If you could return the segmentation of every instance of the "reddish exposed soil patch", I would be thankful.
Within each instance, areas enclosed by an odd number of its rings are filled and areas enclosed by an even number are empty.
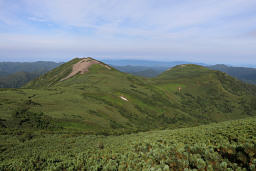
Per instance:
[[[83,73],[88,72],[89,67],[94,64],[99,64],[105,67],[110,70],[111,68],[108,66],[103,64],[98,61],[91,58],[84,58],[75,64],[73,66],[72,72],[66,77],[60,80],[61,81],[68,79],[75,75],[79,73],[81,74],[85,74]]]

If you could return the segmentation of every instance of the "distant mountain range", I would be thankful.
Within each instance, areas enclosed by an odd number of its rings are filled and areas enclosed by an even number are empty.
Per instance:
[[[223,65],[215,65],[211,66],[206,66],[209,68],[215,70],[221,71],[226,73],[242,81],[252,84],[256,84],[256,69],[254,68],[238,67],[234,67]],[[129,66],[112,66],[119,70],[123,72],[129,73],[137,76],[148,77],[155,77],[157,76],[168,69],[170,68],[165,67],[156,67],[150,66],[152,67],[138,66],[133,66],[127,65]]]
[[[0,62],[0,88],[17,88],[22,86],[28,82],[56,67],[62,64],[63,63],[59,63],[44,61],[39,61],[37,62]]]
[[[233,77],[234,77],[242,81],[253,84],[256,84],[256,68],[241,67],[229,66],[223,64],[213,65],[209,65],[202,63],[195,63],[183,61],[165,62],[148,61],[138,60],[122,60],[118,61],[112,60],[113,61],[109,60],[110,61],[105,61],[109,64],[121,71],[124,72],[139,76],[148,77],[155,77],[168,69],[173,67],[174,66],[184,64],[195,64],[204,66],[209,68],[215,70],[221,71],[226,73]]]
[[[0,62],[0,71],[1,75],[3,72],[5,75],[8,74],[12,74],[14,73],[23,71],[24,72],[38,72],[47,71],[52,69],[64,63],[59,63],[48,61],[39,61],[37,62]]]
[[[123,72],[129,73],[134,75],[146,77],[154,77],[171,68],[177,65],[186,64],[195,64],[203,66],[207,66],[208,65],[203,63],[199,63],[184,61],[162,61],[144,60],[104,60],[102,61]]]
[[[248,83],[255,84],[256,84],[256,68],[239,67],[234,67],[221,64],[216,65],[210,66],[208,68],[224,72],[238,79]]]
[[[177,65],[186,64],[195,64],[204,66],[214,70],[222,71],[242,81],[253,84],[256,84],[256,68],[240,67],[229,66],[221,64],[215,65],[209,65],[202,63],[195,63],[184,61],[174,61],[170,62],[160,61],[138,60],[103,60],[104,62],[117,69],[123,72],[138,76],[146,77],[150,78],[155,77],[159,75],[165,71]],[[45,61],[40,61],[38,62],[0,62],[0,88],[16,88],[20,87],[24,85],[28,82],[49,71],[64,63],[60,63]]]

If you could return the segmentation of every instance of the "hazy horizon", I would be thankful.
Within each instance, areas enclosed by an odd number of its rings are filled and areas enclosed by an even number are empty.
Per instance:
[[[223,1],[211,0],[199,0],[195,1],[189,0],[180,1],[176,0],[163,0],[159,1],[153,0],[129,1],[105,0],[93,1],[73,0],[75,1],[63,0],[50,0],[40,1],[24,0],[16,1],[0,0],[0,61],[67,61],[75,57],[90,56],[100,60],[105,59],[128,59],[166,61],[185,61],[212,64],[249,65],[251,64],[256,65],[256,0],[227,0]]]
[[[148,62],[165,63],[168,65],[168,63],[181,63],[188,64],[192,63],[190,64],[207,65],[207,66],[214,65],[221,65],[223,64],[227,66],[242,67],[256,68],[256,64],[240,63],[241,64],[229,63],[222,63],[218,62],[214,63],[208,63],[191,61],[179,60],[169,60],[169,61],[149,59],[128,59],[130,58],[125,59],[121,58],[117,59],[109,58],[99,58],[91,57],[93,58],[101,61],[111,65],[121,66],[125,66],[129,65],[134,66],[145,66],[143,63],[142,65],[141,62]],[[18,60],[13,59],[11,60],[0,60],[0,62],[22,62],[20,63],[26,62],[30,63],[31,62],[48,62],[65,63],[75,58],[70,58],[66,60],[42,60],[35,58],[32,59]],[[141,63],[140,64],[134,64],[134,62],[140,62]],[[119,62],[122,62],[119,64],[115,64]],[[77,57],[80,58],[85,58],[83,57]],[[126,63],[126,64],[123,63],[127,62]],[[180,64],[176,64],[178,65]]]

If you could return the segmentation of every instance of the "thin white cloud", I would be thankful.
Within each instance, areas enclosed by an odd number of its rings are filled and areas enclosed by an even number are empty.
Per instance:
[[[4,22],[4,27],[15,31],[6,33],[0,29],[0,57],[9,53],[11,48],[20,52],[20,50],[29,51],[29,48],[49,56],[47,51],[61,57],[64,53],[73,52],[96,54],[103,54],[117,56],[124,56],[128,54],[132,57],[139,57],[153,56],[158,54],[167,58],[170,56],[181,56],[188,58],[192,56],[209,56],[209,61],[214,56],[228,56],[232,57],[245,55],[250,59],[256,55],[254,48],[255,40],[248,36],[248,31],[253,37],[254,33],[250,30],[256,29],[256,15],[255,11],[256,5],[256,0],[187,0],[183,1],[173,0],[131,0],[127,1],[113,0],[99,0],[95,1],[87,0],[46,0],[42,1],[34,0],[21,0],[17,3],[7,0],[0,0],[0,24]],[[4,53],[5,49],[8,49],[8,53]],[[79,30],[78,32],[72,30]]]
[[[106,0],[91,1],[77,0],[72,1],[70,0],[47,0],[41,1],[29,0],[25,0],[27,9],[31,14],[35,16],[51,22],[55,22],[60,24],[81,27],[91,27],[106,31],[119,29],[121,23],[127,20],[131,21],[136,25],[136,29],[160,29],[165,31],[177,28],[178,27],[184,27],[208,23],[215,19],[219,19],[233,15],[239,12],[243,12],[256,5],[255,0],[227,0],[223,1],[211,0],[183,1],[181,4],[176,2],[172,3],[164,0],[162,4],[167,6],[158,8],[154,8],[154,4],[162,2],[160,1],[152,1],[144,0],[138,1],[132,0],[128,1]]]
[[[48,21],[42,18],[36,17],[28,17],[28,21],[29,20],[37,22],[46,22]]]

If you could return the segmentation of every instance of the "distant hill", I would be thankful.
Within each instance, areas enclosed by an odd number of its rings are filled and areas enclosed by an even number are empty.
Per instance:
[[[24,85],[28,82],[37,77],[60,65],[63,63],[59,63],[44,61],[40,61],[38,62],[0,62],[0,88],[18,88]]]
[[[32,72],[34,73],[26,72],[15,72],[17,73],[6,75],[8,76],[0,76],[0,88],[16,88],[20,87],[24,85],[30,81],[34,79],[40,75],[44,73],[45,72],[40,73]]]
[[[23,71],[24,72],[33,72],[48,71],[58,66],[63,63],[59,63],[47,61],[40,61],[36,62],[0,62],[0,73],[4,73],[12,74],[14,73]]]
[[[247,83],[254,84],[256,84],[256,68],[240,67],[229,66],[222,64],[217,64],[219,65],[205,66],[211,69],[216,70],[227,73],[228,74],[231,76],[236,78]],[[146,77],[155,77],[157,76],[168,69],[168,68],[175,67],[170,65],[170,67],[162,66],[143,66],[145,65],[139,66],[130,65],[122,66],[117,66],[113,65],[115,68],[123,72],[129,73],[134,75]]]
[[[128,59],[126,60],[102,60],[102,61],[119,70],[133,75],[145,77],[155,77],[168,69],[177,65],[186,64],[195,64],[204,66],[208,65],[203,63],[198,63],[186,61],[163,61],[143,60],[136,60]]]
[[[211,69],[218,70],[226,73],[238,79],[248,83],[255,84],[256,84],[256,68],[241,67],[237,67],[229,66],[221,64],[216,65],[210,66],[208,67]]]
[[[195,64],[205,66],[207,65],[203,63],[196,63],[185,61],[160,61],[140,60],[103,60],[103,61],[117,69],[123,72],[125,72],[133,75],[151,78],[157,76],[168,69],[173,67],[177,65],[186,64]]]

